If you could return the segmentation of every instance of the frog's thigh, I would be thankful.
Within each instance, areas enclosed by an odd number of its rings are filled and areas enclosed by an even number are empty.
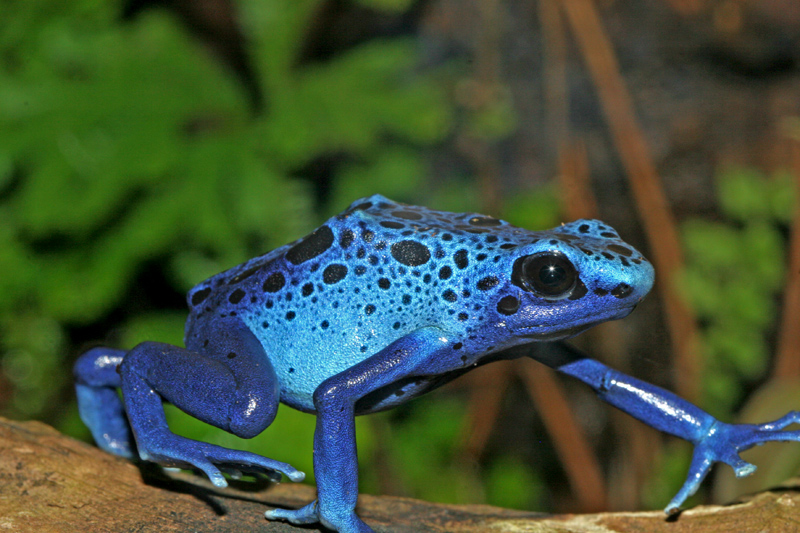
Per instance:
[[[253,437],[265,429],[275,417],[279,400],[279,384],[272,366],[259,342],[248,328],[238,319],[219,322],[207,332],[201,346],[191,350],[162,343],[146,342],[138,345],[126,355],[120,367],[123,392],[130,391],[125,397],[126,408],[135,433],[137,424],[162,418],[153,410],[161,410],[160,402],[139,401],[147,396],[138,393],[149,390],[196,418],[244,438]]]

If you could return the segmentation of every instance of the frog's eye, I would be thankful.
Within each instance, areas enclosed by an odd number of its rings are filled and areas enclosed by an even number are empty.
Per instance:
[[[521,287],[545,299],[561,299],[568,296],[575,287],[578,280],[577,270],[564,254],[557,252],[543,252],[521,258],[515,263],[513,277]]]

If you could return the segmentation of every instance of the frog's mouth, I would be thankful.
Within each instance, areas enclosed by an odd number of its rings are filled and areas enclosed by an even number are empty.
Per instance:
[[[567,339],[575,336],[585,331],[598,323],[597,321],[596,323],[590,323],[554,331],[542,331],[540,328],[538,331],[533,328],[528,328],[518,336],[528,339],[539,341],[553,341]]]
[[[575,336],[598,324],[612,320],[616,320],[621,319],[629,315],[637,305],[632,306],[619,309],[615,312],[607,315],[596,315],[577,320],[578,323],[572,326],[555,329],[551,326],[547,325],[538,325],[519,328],[518,336],[533,340],[542,341],[552,341],[570,338]]]

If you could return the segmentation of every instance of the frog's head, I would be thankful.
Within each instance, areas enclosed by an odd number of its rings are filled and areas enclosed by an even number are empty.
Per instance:
[[[622,241],[613,229],[598,220],[579,220],[545,232],[536,233],[534,238],[512,250],[504,261],[508,275],[493,293],[497,323],[516,339],[554,340],[573,336],[598,323],[626,317],[649,291],[653,285],[654,271],[650,263],[637,251]]]

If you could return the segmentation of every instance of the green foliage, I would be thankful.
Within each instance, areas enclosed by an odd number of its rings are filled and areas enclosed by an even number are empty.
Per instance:
[[[408,148],[396,147],[382,153],[379,157],[367,162],[360,162],[347,165],[339,176],[334,188],[331,215],[337,210],[333,206],[347,205],[353,199],[373,194],[375,189],[374,176],[382,176],[381,187],[382,194],[393,199],[397,198],[401,199],[413,196],[413,191],[421,187],[424,176],[423,162],[419,158],[418,154]]]
[[[358,2],[368,7],[372,7],[378,9],[391,12],[401,12],[407,10],[413,4],[413,0],[358,0]]]
[[[516,458],[508,456],[499,458],[490,465],[486,482],[487,498],[487,503],[506,508],[529,509],[541,509],[544,492],[544,484],[527,464]]]
[[[702,333],[705,366],[704,373],[705,405],[716,415],[730,415],[731,408],[740,398],[744,382],[755,380],[763,374],[769,355],[767,340],[777,314],[776,301],[785,276],[786,245],[780,227],[791,220],[796,194],[790,175],[778,174],[768,179],[755,171],[746,169],[730,169],[719,176],[718,183],[720,209],[727,217],[726,221],[689,220],[683,226],[683,237],[687,255],[687,264],[676,285],[692,305],[704,326]]]
[[[248,451],[286,462],[306,473],[306,483],[312,484],[315,482],[313,466],[313,441],[316,419],[314,415],[300,412],[285,406],[280,407],[277,417],[268,429],[252,439],[243,439],[204,423],[184,413],[172,405],[166,405],[165,409],[172,431],[179,435],[229,448]],[[362,417],[356,419],[356,438],[359,454],[364,460],[360,461],[360,467],[364,469],[376,468],[369,458],[373,456],[375,444],[374,434],[369,425],[369,419]]]
[[[0,0],[4,31],[0,32],[0,261],[0,388],[5,402],[0,409],[5,416],[45,419],[77,437],[88,437],[72,402],[70,361],[86,348],[73,342],[97,341],[126,349],[146,339],[181,344],[185,314],[180,294],[207,277],[307,233],[330,215],[358,197],[378,192],[400,200],[419,200],[427,167],[424,151],[449,134],[452,113],[439,73],[418,69],[415,42],[402,38],[376,40],[348,49],[327,62],[298,65],[296,60],[319,0],[256,0],[237,3],[249,57],[267,106],[257,114],[235,75],[164,9],[150,9],[121,22],[122,0],[25,1]],[[406,419],[389,429],[389,461],[409,494],[440,501],[480,501],[484,495],[496,503],[521,507],[538,499],[535,479],[510,458],[500,458],[490,467],[485,486],[478,473],[461,467],[452,450],[463,429],[465,408],[439,397],[407,412]],[[253,440],[241,440],[167,407],[170,425],[178,434],[259,453],[293,464],[311,475],[314,418],[283,407],[273,426]],[[471,117],[471,134],[488,139],[499,139],[514,126],[508,94]],[[330,185],[330,205],[317,209],[307,182],[292,178],[320,157],[343,156]],[[438,183],[424,203],[451,210],[480,209],[478,191],[466,183]],[[357,421],[365,491],[378,488],[377,436],[369,417]],[[518,198],[509,211],[520,225],[549,226],[554,204],[548,196],[531,207]],[[138,281],[154,268],[165,278],[171,304],[154,310]],[[360,0],[366,6],[397,13],[412,5],[408,0]]]
[[[517,126],[515,111],[511,94],[507,88],[499,87],[495,91],[494,98],[488,98],[484,105],[474,108],[468,119],[467,130],[473,137],[490,141],[499,140],[511,134]]]
[[[404,487],[407,496],[445,503],[455,503],[480,500],[481,486],[477,473],[463,465],[453,453],[453,444],[458,442],[465,428],[466,418],[465,402],[438,394],[432,394],[417,400],[403,409],[407,416],[398,420],[396,412],[388,413],[383,417],[391,417],[391,424],[386,424],[383,430],[383,445],[388,447],[389,467],[399,486]]]
[[[781,172],[766,180],[756,169],[738,168],[727,170],[717,184],[720,206],[723,213],[732,219],[741,222],[760,220],[770,221],[774,220],[786,223],[791,221],[796,200],[797,192],[793,185],[793,177],[789,173]]]
[[[462,442],[467,429],[467,403],[463,398],[434,392],[392,411],[368,418],[375,423],[390,480],[389,484],[395,491],[407,496],[444,503],[484,502],[495,505],[517,508],[540,508],[544,485],[533,470],[520,459],[512,456],[499,456],[492,459],[485,472],[480,471],[475,464],[470,464],[459,454],[458,443]],[[388,483],[374,479],[375,472],[363,471],[362,484],[368,492]]]
[[[691,445],[685,441],[679,440],[670,440],[669,444],[664,447],[656,462],[653,472],[646,481],[642,491],[642,504],[644,508],[653,509],[662,508],[676,494],[683,484],[690,466],[693,449]],[[697,497],[692,497],[684,507],[688,508],[694,505]]]
[[[12,328],[8,328],[3,339],[6,348],[2,361],[3,378],[17,385],[14,391],[14,405],[21,414],[28,416],[35,416],[49,407],[48,403],[59,388],[69,383],[71,374],[63,369],[63,352],[66,347],[64,333],[59,323],[51,317],[29,313],[15,317]]]
[[[323,64],[298,67],[293,63],[317,1],[244,1],[240,6],[254,67],[268,101],[267,112],[254,116],[236,78],[163,10],[147,10],[126,24],[119,20],[123,1],[3,2],[4,30],[0,36],[0,52],[6,60],[0,70],[0,188],[0,270],[0,331],[3,341],[3,370],[14,394],[6,414],[43,415],[67,380],[65,329],[101,320],[135,291],[131,284],[147,262],[161,263],[178,294],[206,277],[307,232],[320,223],[306,186],[289,176],[321,155],[341,152],[360,162],[362,169],[348,168],[335,195],[337,211],[353,199],[352,192],[379,193],[385,181],[389,195],[411,190],[426,170],[418,147],[438,141],[448,130],[449,109],[433,75],[416,73],[414,44],[402,38],[364,44]],[[158,339],[179,342],[178,319],[134,317],[121,331],[127,341],[148,320]],[[402,139],[410,147],[400,150],[386,141],[387,137]]]
[[[509,200],[503,216],[510,222],[518,226],[533,230],[540,230],[549,229],[557,225],[562,214],[556,183],[551,184],[518,194]]]

